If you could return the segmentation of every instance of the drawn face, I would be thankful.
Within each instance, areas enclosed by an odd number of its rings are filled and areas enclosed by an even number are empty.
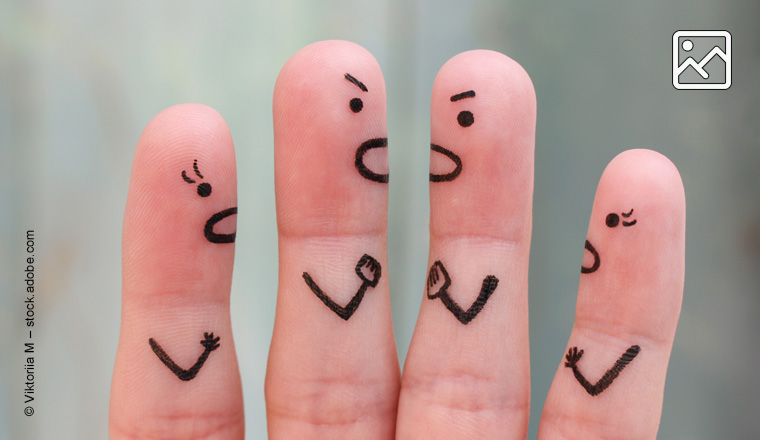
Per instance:
[[[374,172],[367,167],[364,162],[364,155],[370,150],[378,148],[387,148],[387,137],[383,138],[376,138],[370,139],[364,142],[358,147],[355,158],[355,166],[360,175],[369,180],[381,183],[389,183],[389,173],[382,174]],[[349,108],[354,113],[359,113],[364,109],[364,104],[361,98],[356,97],[349,100]],[[364,93],[368,93],[368,88],[360,81],[350,74],[346,72],[344,78],[355,86]]]
[[[630,227],[636,225],[637,221],[635,218],[630,221],[624,220],[630,218],[633,215],[634,209],[631,209],[628,213],[622,212],[618,215],[617,213],[610,213],[606,216],[605,221],[606,226],[610,228],[615,228],[622,223],[622,227]],[[599,253],[591,243],[587,239],[585,245],[585,250],[592,254],[593,262],[591,266],[582,266],[581,273],[586,274],[592,273],[598,270],[601,263],[601,259]],[[623,219],[621,223],[621,215]]]
[[[436,174],[431,172],[429,178],[431,182],[442,182],[451,181],[457,178],[461,172],[463,165],[460,157],[450,150],[442,146],[431,143],[431,151],[440,153],[451,160],[455,166],[454,170],[447,173]],[[457,114],[456,123],[464,129],[470,127],[476,122],[472,112],[466,109],[461,111]],[[477,95],[474,90],[471,90],[452,95],[449,100],[453,103],[469,98],[473,98]]]
[[[378,226],[367,218],[383,221],[387,217],[388,173],[385,84],[379,64],[367,50],[351,42],[332,40],[314,43],[300,50],[287,61],[279,73],[274,89],[273,104],[275,187],[277,193],[287,193],[288,204],[277,203],[278,227],[281,232],[296,231],[300,234],[316,234],[321,235],[342,234],[346,231],[374,231]]]
[[[613,228],[617,226],[620,222],[620,217],[615,213],[611,213],[607,215],[605,222],[608,227]],[[622,227],[628,227],[633,226],[637,223],[637,219],[633,219],[633,220],[629,222],[624,220],[622,222]],[[630,218],[633,213],[633,208],[627,213],[621,213],[623,218]]]
[[[225,234],[216,233],[215,228],[216,224],[227,217],[237,214],[237,207],[231,207],[223,210],[212,215],[205,224],[204,229],[204,235],[209,242],[216,243],[234,243],[236,236],[236,232]],[[212,187],[210,183],[206,182],[197,183],[204,178],[199,169],[197,158],[193,162],[193,168],[194,174],[198,179],[194,179],[188,176],[187,171],[183,170],[181,174],[182,178],[186,183],[194,185],[198,183],[196,190],[198,196],[205,198],[212,195]]]

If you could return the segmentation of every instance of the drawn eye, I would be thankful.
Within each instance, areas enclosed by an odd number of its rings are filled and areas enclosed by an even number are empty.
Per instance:
[[[202,197],[206,197],[210,195],[212,191],[212,188],[210,184],[205,182],[198,185],[197,190],[198,195]]]
[[[468,127],[472,125],[474,122],[474,117],[472,113],[470,111],[464,110],[459,113],[457,117],[457,120],[460,126],[464,127]]]
[[[606,218],[606,225],[611,228],[615,227],[619,224],[619,220],[620,220],[618,215],[614,213],[610,213]]]
[[[355,113],[356,113],[360,112],[363,108],[363,101],[359,98],[352,98],[349,104],[350,105],[350,109]]]
[[[607,215],[605,222],[608,227],[613,228],[617,226],[620,222],[620,216],[615,213],[611,213]],[[623,220],[621,224],[625,227],[629,227],[635,225],[637,222],[636,218],[630,222]],[[627,213],[620,213],[625,218],[629,218],[633,213],[633,208]]]
[[[208,197],[212,191],[212,186],[208,183],[204,182],[197,185],[197,192],[199,196],[204,197]],[[183,170],[181,174],[183,180],[189,184],[193,184],[197,181],[187,176],[186,170]],[[203,176],[200,172],[197,163],[197,158],[193,163],[193,168],[196,175],[201,179],[203,179]]]

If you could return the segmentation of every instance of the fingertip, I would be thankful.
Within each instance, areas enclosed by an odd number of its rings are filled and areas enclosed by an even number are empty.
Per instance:
[[[682,180],[675,165],[664,155],[651,150],[637,149],[623,152],[614,158],[606,168],[600,180],[592,211],[587,240],[595,250],[595,254],[585,253],[583,267],[594,269],[581,274],[577,319],[601,328],[614,327],[648,335],[654,340],[672,341],[679,315],[683,292],[685,257],[685,201]]]
[[[277,213],[279,232],[284,236],[367,234],[384,233],[386,226],[388,170],[385,84],[379,65],[370,52],[355,43],[334,40],[314,43],[301,49],[286,62],[276,81],[273,100],[275,155],[275,185],[277,196]]]
[[[431,101],[431,185],[431,231],[438,235],[486,235],[525,243],[529,242],[532,197],[536,112],[536,96],[530,77],[520,65],[506,55],[488,50],[473,50],[456,55],[441,67],[434,84]],[[461,165],[459,171],[451,171],[458,160]]]
[[[199,154],[205,153],[200,147],[211,145],[218,155],[219,150],[234,153],[230,132],[222,116],[214,109],[203,104],[191,103],[185,103],[172,106],[163,110],[151,119],[141,135],[135,156],[148,156],[145,158],[163,158],[180,152],[194,149]]]
[[[274,89],[273,105],[275,136],[281,138],[293,134],[305,137],[303,130],[312,133],[328,126],[362,126],[379,129],[384,133],[386,109],[384,80],[378,62],[370,52],[356,43],[340,40],[327,40],[313,43],[299,50],[285,63],[277,77]],[[356,98],[361,100],[361,110],[352,109],[351,101]],[[346,73],[356,80],[355,86],[343,87],[349,83]],[[356,113],[371,115],[367,118],[351,118]]]
[[[183,171],[198,185],[209,183],[204,173],[212,173],[216,175],[217,185],[220,190],[224,184],[226,192],[235,195],[235,183],[236,179],[235,156],[232,138],[226,123],[220,114],[212,108],[201,104],[188,103],[171,106],[154,116],[141,134],[135,153],[130,184],[130,192],[150,193],[157,194],[156,188],[164,188],[174,194],[174,184],[179,173],[167,173],[168,169],[177,169]]]
[[[603,234],[598,239],[602,241],[613,238],[631,240],[627,243],[621,243],[622,247],[634,250],[645,246],[669,244],[677,248],[682,248],[685,240],[685,199],[683,183],[676,167],[667,157],[655,151],[644,149],[633,149],[621,153],[614,158],[604,170],[596,194],[589,233],[594,232]],[[640,249],[647,254],[651,254],[653,249]]]
[[[685,213],[685,192],[680,174],[674,163],[666,156],[653,150],[645,149],[630,149],[619,154],[607,165],[600,181],[600,189],[603,185],[620,186],[619,191],[633,191],[644,195],[659,203],[664,203],[672,208],[674,214],[679,214],[679,218],[683,218]]]
[[[494,110],[501,108],[507,112],[509,116],[514,116],[515,108],[528,115],[536,109],[536,96],[532,81],[528,73],[518,62],[506,55],[492,50],[471,50],[456,55],[448,60],[440,69],[434,82],[431,107],[438,111],[446,101],[453,102],[451,98],[457,93],[468,91],[467,87],[474,84],[481,88],[481,94],[477,95],[478,90],[473,90],[482,103],[495,106]],[[447,94],[449,90],[458,90],[459,92]]]
[[[230,132],[222,116],[212,108],[199,104],[181,104],[167,108],[158,114],[148,123],[139,140],[133,163],[123,227],[123,259],[125,299],[160,291],[177,292],[198,285],[193,290],[202,291],[205,283],[198,283],[202,279],[208,281],[211,292],[219,291],[215,284],[220,279],[229,281],[234,254],[233,247],[224,245],[234,241],[237,200],[235,154]],[[218,220],[208,228],[211,218]]]

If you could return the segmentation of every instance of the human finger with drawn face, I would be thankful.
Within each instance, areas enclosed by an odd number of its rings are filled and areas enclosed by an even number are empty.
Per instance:
[[[404,368],[397,431],[398,438],[523,438],[527,432],[527,415],[530,392],[528,336],[528,259],[530,247],[536,102],[531,80],[519,64],[502,54],[491,51],[470,51],[455,56],[442,67],[434,81],[431,102],[430,189],[430,240],[428,284]]]
[[[112,382],[109,427],[111,439],[152,438],[209,438],[242,439],[244,432],[242,392],[231,328],[229,302],[236,233],[237,199],[235,156],[231,135],[222,117],[214,110],[198,104],[183,104],[164,110],[150,121],[139,140],[134,159],[123,229],[123,272],[121,329]]]
[[[325,41],[306,46],[288,60],[278,76],[273,99],[275,153],[275,182],[279,244],[279,281],[275,322],[267,369],[266,392],[268,431],[272,439],[319,438],[393,438],[399,386],[399,370],[390,313],[386,236],[389,173],[387,151],[385,84],[381,71],[373,56],[358,45],[343,41]]]

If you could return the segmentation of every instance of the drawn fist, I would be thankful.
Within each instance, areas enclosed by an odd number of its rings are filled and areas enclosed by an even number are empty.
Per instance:
[[[565,366],[571,368],[575,366],[584,354],[584,350],[578,351],[578,347],[573,347],[568,350],[568,354],[566,356],[566,361]]]
[[[214,338],[213,332],[209,334],[209,333],[204,332],[204,340],[200,341],[201,345],[202,345],[209,351],[213,351],[221,345],[218,344],[220,337]]]
[[[447,289],[451,285],[451,280],[444,266],[440,261],[436,261],[430,268],[427,281],[427,295],[429,299],[434,299]],[[434,292],[432,295],[430,291]]]
[[[358,262],[355,269],[356,274],[363,280],[363,282],[371,287],[375,287],[378,283],[381,276],[381,267],[378,261],[365,253]]]

